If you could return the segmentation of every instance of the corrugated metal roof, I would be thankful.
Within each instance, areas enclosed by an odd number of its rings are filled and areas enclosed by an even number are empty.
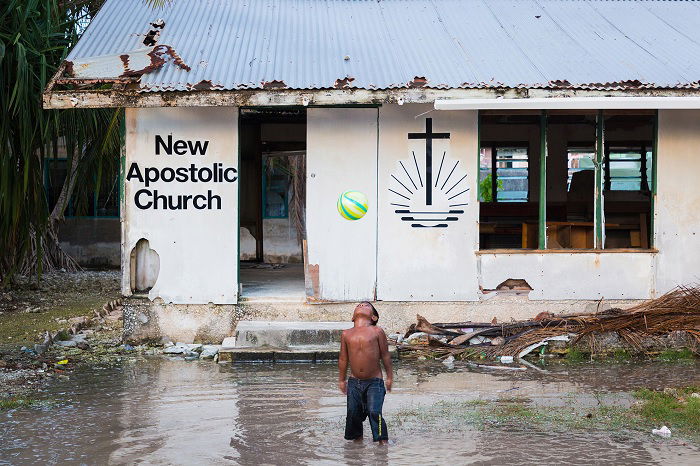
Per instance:
[[[145,36],[157,18],[165,21],[159,39],[158,66],[138,72],[142,91],[181,91],[206,88],[227,90],[275,87],[294,89],[354,88],[381,89],[409,87],[452,88],[496,87],[609,89],[634,88],[696,88],[700,79],[700,40],[697,35],[700,18],[700,3],[691,1],[485,0],[229,0],[176,0],[159,9],[147,6],[143,0],[107,0],[67,59],[81,65],[82,77],[106,77],[91,74],[91,62],[122,60],[113,71],[127,66],[130,51],[143,53]],[[179,56],[183,62],[178,66],[174,60]]]

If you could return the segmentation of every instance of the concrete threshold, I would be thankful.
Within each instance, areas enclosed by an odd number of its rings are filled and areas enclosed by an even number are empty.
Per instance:
[[[238,301],[242,304],[272,303],[281,303],[302,304],[306,304],[306,298],[302,297],[296,297],[282,296],[278,297],[272,296],[252,296],[248,297],[244,296],[241,296]]]

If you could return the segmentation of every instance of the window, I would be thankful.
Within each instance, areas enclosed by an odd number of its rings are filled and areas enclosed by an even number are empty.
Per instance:
[[[493,146],[487,147],[482,147],[480,158],[480,183],[479,190],[480,202],[527,202],[529,190],[528,183],[528,147]]]
[[[93,176],[91,181],[85,186],[76,186],[65,210],[65,217],[119,217],[119,178],[116,163],[108,173],[103,173],[98,192],[97,191],[97,175]],[[56,205],[68,173],[68,162],[66,158],[59,158],[55,159],[45,159],[44,168],[44,181],[48,208],[52,209]]]
[[[654,112],[584,111],[561,110],[544,112],[520,111],[484,111],[479,113],[479,135],[482,142],[479,155],[480,249],[609,249],[650,248],[653,238],[652,227],[653,152],[656,122]]]
[[[288,205],[291,182],[291,174],[288,168],[286,155],[263,154],[263,218],[288,218]]]
[[[591,147],[576,147],[568,149],[568,167],[567,188],[567,192],[571,192],[572,181],[576,173],[588,170],[593,172],[595,169],[594,161],[595,155],[595,150]],[[580,175],[576,175],[577,179]]]
[[[650,182],[652,166],[652,153],[650,149],[650,145],[644,145],[638,148],[624,147],[611,147],[606,150],[605,159],[605,185],[604,189],[607,191],[642,191],[647,192],[651,190]]]

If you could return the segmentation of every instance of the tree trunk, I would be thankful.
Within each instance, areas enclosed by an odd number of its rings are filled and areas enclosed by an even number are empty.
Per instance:
[[[24,260],[19,272],[25,275],[35,275],[39,276],[43,273],[57,270],[76,271],[81,269],[78,263],[61,248],[58,236],[58,225],[65,217],[65,210],[72,195],[78,175],[78,167],[82,154],[70,158],[70,166],[57,201],[50,214],[44,231],[38,234],[35,227],[30,232],[30,252]]]

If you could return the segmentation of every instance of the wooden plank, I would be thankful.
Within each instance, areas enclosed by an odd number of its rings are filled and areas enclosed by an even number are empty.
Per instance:
[[[508,249],[501,248],[497,249],[487,249],[474,251],[476,255],[504,255],[527,254],[596,254],[619,253],[659,253],[658,249],[652,248],[647,249],[637,248],[621,248],[607,249],[603,250],[590,248],[588,249],[549,249],[545,250],[531,249]]]
[[[640,219],[640,247],[647,249],[649,246],[649,236],[648,234],[646,214],[642,213],[639,215]]]

